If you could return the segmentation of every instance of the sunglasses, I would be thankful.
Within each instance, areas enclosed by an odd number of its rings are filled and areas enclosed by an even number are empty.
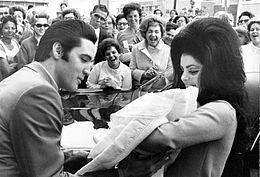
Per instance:
[[[239,23],[244,23],[242,22],[246,23],[250,20],[248,19],[244,19],[246,20],[239,20]]]
[[[45,28],[49,27],[49,24],[36,24],[34,25],[38,28],[41,28],[43,26]]]

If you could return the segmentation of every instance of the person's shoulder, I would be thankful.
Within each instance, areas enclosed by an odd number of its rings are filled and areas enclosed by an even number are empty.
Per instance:
[[[107,32],[107,31],[102,28],[100,28],[100,36],[103,38],[101,39],[112,38],[114,37]]]
[[[127,70],[131,71],[129,67],[130,66],[128,66],[125,64],[121,62],[120,64],[120,68],[125,69],[123,70],[129,71]]]
[[[229,117],[235,119],[236,117],[236,112],[232,105],[228,102],[224,100],[215,100],[217,101],[213,101],[206,104],[200,107],[200,108],[211,112],[218,115],[220,117]]]

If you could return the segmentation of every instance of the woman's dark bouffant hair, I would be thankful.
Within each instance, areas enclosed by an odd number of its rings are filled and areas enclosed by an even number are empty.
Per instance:
[[[237,130],[232,149],[232,152],[244,152],[247,150],[249,143],[249,136],[247,130],[247,115],[246,108],[248,101],[247,93],[245,87],[246,76],[243,67],[242,57],[239,49],[240,45],[236,32],[232,28],[231,26],[219,19],[215,18],[203,18],[192,22],[175,36],[171,45],[171,56],[175,72],[175,82],[183,85],[180,79],[182,72],[180,68],[180,58],[183,53],[193,56],[195,59],[203,65],[200,76],[199,83],[199,94],[197,100],[201,106],[202,105],[217,100],[224,100],[230,103],[236,109],[237,125]]]
[[[139,15],[140,18],[141,16],[141,12],[142,12],[140,4],[136,3],[132,3],[134,2],[127,4],[123,7],[123,13],[126,19],[127,19],[127,15],[129,15],[131,11],[135,11],[134,10],[138,11]]]
[[[10,21],[11,22],[13,22],[14,23],[16,28],[17,28],[17,23],[15,18],[11,15],[6,15],[8,16],[3,16],[0,20],[0,34],[2,31],[2,29],[4,25],[5,24]]]
[[[103,58],[105,58],[105,52],[113,46],[114,47],[115,47],[119,54],[120,52],[121,54],[121,49],[119,44],[115,39],[111,38],[106,38],[108,39],[104,39],[100,44],[100,47],[99,47]]]

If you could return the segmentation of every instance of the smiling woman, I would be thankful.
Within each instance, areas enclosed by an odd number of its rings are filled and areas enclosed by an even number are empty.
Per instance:
[[[128,90],[132,88],[132,78],[130,69],[124,64],[119,60],[120,47],[117,41],[111,38],[110,38],[103,40],[100,45],[103,57],[107,60],[96,64],[92,70],[88,78],[87,85],[88,88],[103,88],[101,89],[110,88],[117,89]]]
[[[140,26],[140,32],[142,36],[145,40],[144,40],[137,44],[133,48],[132,55],[130,63],[130,68],[132,71],[134,82],[136,87],[142,84],[147,82],[154,77],[159,76],[162,72],[164,74],[158,81],[153,84],[152,88],[157,89],[163,88],[168,82],[173,80],[173,72],[170,54],[170,47],[162,41],[162,37],[165,32],[165,24],[164,20],[160,17],[155,15],[150,15],[144,18]]]

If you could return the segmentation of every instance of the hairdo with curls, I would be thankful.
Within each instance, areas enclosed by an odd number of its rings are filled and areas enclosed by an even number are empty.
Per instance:
[[[76,19],[80,19],[80,15],[78,11],[77,10],[73,8],[68,8],[70,9],[66,9],[63,11],[62,12],[61,14],[62,16],[63,19],[65,15],[72,13]]]
[[[26,17],[26,10],[22,7],[24,6],[16,5],[9,8],[9,13],[12,15],[14,15],[14,12],[17,11],[21,11],[23,15],[23,19],[27,18]]]
[[[11,15],[6,15],[8,16],[3,16],[0,20],[0,32],[2,32],[2,29],[4,25],[8,22],[9,22],[9,21],[14,23],[16,28],[17,28],[17,23],[15,18]]]
[[[130,12],[135,10],[138,11],[139,17],[141,17],[142,13],[141,15],[142,12],[140,4],[136,3],[132,3],[134,2],[127,4],[123,7],[123,13],[126,19],[127,19],[127,17],[130,13]]]
[[[145,39],[146,39],[146,33],[149,27],[150,26],[156,24],[154,23],[158,23],[161,29],[162,36],[164,35],[165,31],[165,22],[163,18],[153,14],[146,16],[142,21],[139,27],[140,32],[142,37]]]

